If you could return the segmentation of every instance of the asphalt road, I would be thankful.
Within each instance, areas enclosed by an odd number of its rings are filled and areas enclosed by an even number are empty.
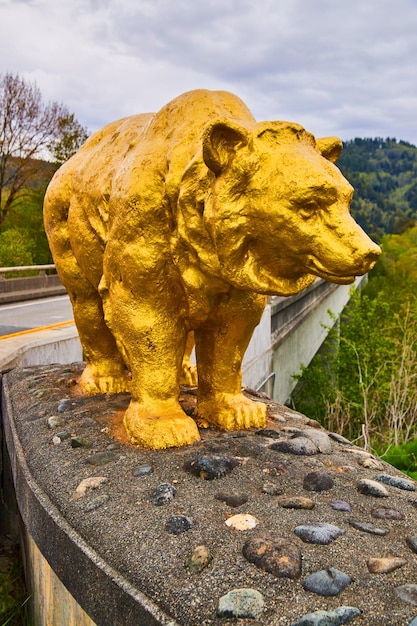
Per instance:
[[[67,295],[54,297],[34,300],[20,303],[6,304],[0,306],[0,336],[6,335],[33,328],[47,326],[74,319],[71,304]]]

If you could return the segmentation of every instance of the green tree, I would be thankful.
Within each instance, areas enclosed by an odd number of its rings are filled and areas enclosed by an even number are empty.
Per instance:
[[[0,233],[0,267],[8,267],[29,265],[33,265],[33,241],[28,231],[24,229],[13,228]]]
[[[74,114],[67,114],[65,117],[64,115],[58,120],[56,137],[48,146],[53,158],[54,162],[61,164],[68,160],[80,147],[85,142],[88,137],[88,132],[75,118]]]
[[[33,190],[33,192],[29,197],[22,199],[20,203],[16,204],[7,214],[2,231],[4,234],[10,230],[26,231],[30,237],[31,243],[31,253],[34,264],[46,264],[53,263],[52,257],[43,224],[43,200],[45,192],[45,186]],[[22,264],[19,262],[12,262],[10,266]]]

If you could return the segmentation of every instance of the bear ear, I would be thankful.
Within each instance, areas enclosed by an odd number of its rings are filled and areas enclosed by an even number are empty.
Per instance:
[[[323,157],[334,163],[337,161],[341,153],[343,147],[342,142],[339,138],[335,137],[324,137],[316,140],[316,144],[317,148]]]
[[[230,120],[221,118],[215,120],[206,127],[203,139],[203,159],[208,168],[218,175],[230,161],[233,157],[238,149],[247,144],[249,135],[247,129]]]

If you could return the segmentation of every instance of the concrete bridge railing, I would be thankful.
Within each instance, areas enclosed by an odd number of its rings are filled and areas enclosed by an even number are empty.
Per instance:
[[[6,267],[0,267],[0,304],[58,295],[67,293],[57,274],[54,263],[45,265]],[[27,276],[17,276],[14,274],[24,273],[28,274],[29,272],[33,275]],[[13,277],[7,277],[12,273]]]

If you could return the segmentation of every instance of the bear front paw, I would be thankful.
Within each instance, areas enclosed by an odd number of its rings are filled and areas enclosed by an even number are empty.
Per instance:
[[[254,428],[264,428],[266,425],[266,406],[262,403],[251,401],[242,394],[218,394],[215,398],[199,402],[197,409],[198,415],[206,420],[211,424],[221,429],[228,430],[236,430]]]
[[[129,406],[125,414],[124,421],[124,425],[130,438],[131,443],[136,444],[151,449],[163,449],[171,447],[178,447],[188,445],[200,440],[200,435],[196,424],[193,419],[188,416],[178,407],[172,405],[171,410],[166,406],[161,407],[162,411],[158,411],[156,406],[149,410],[143,405],[137,402],[132,401]]]

